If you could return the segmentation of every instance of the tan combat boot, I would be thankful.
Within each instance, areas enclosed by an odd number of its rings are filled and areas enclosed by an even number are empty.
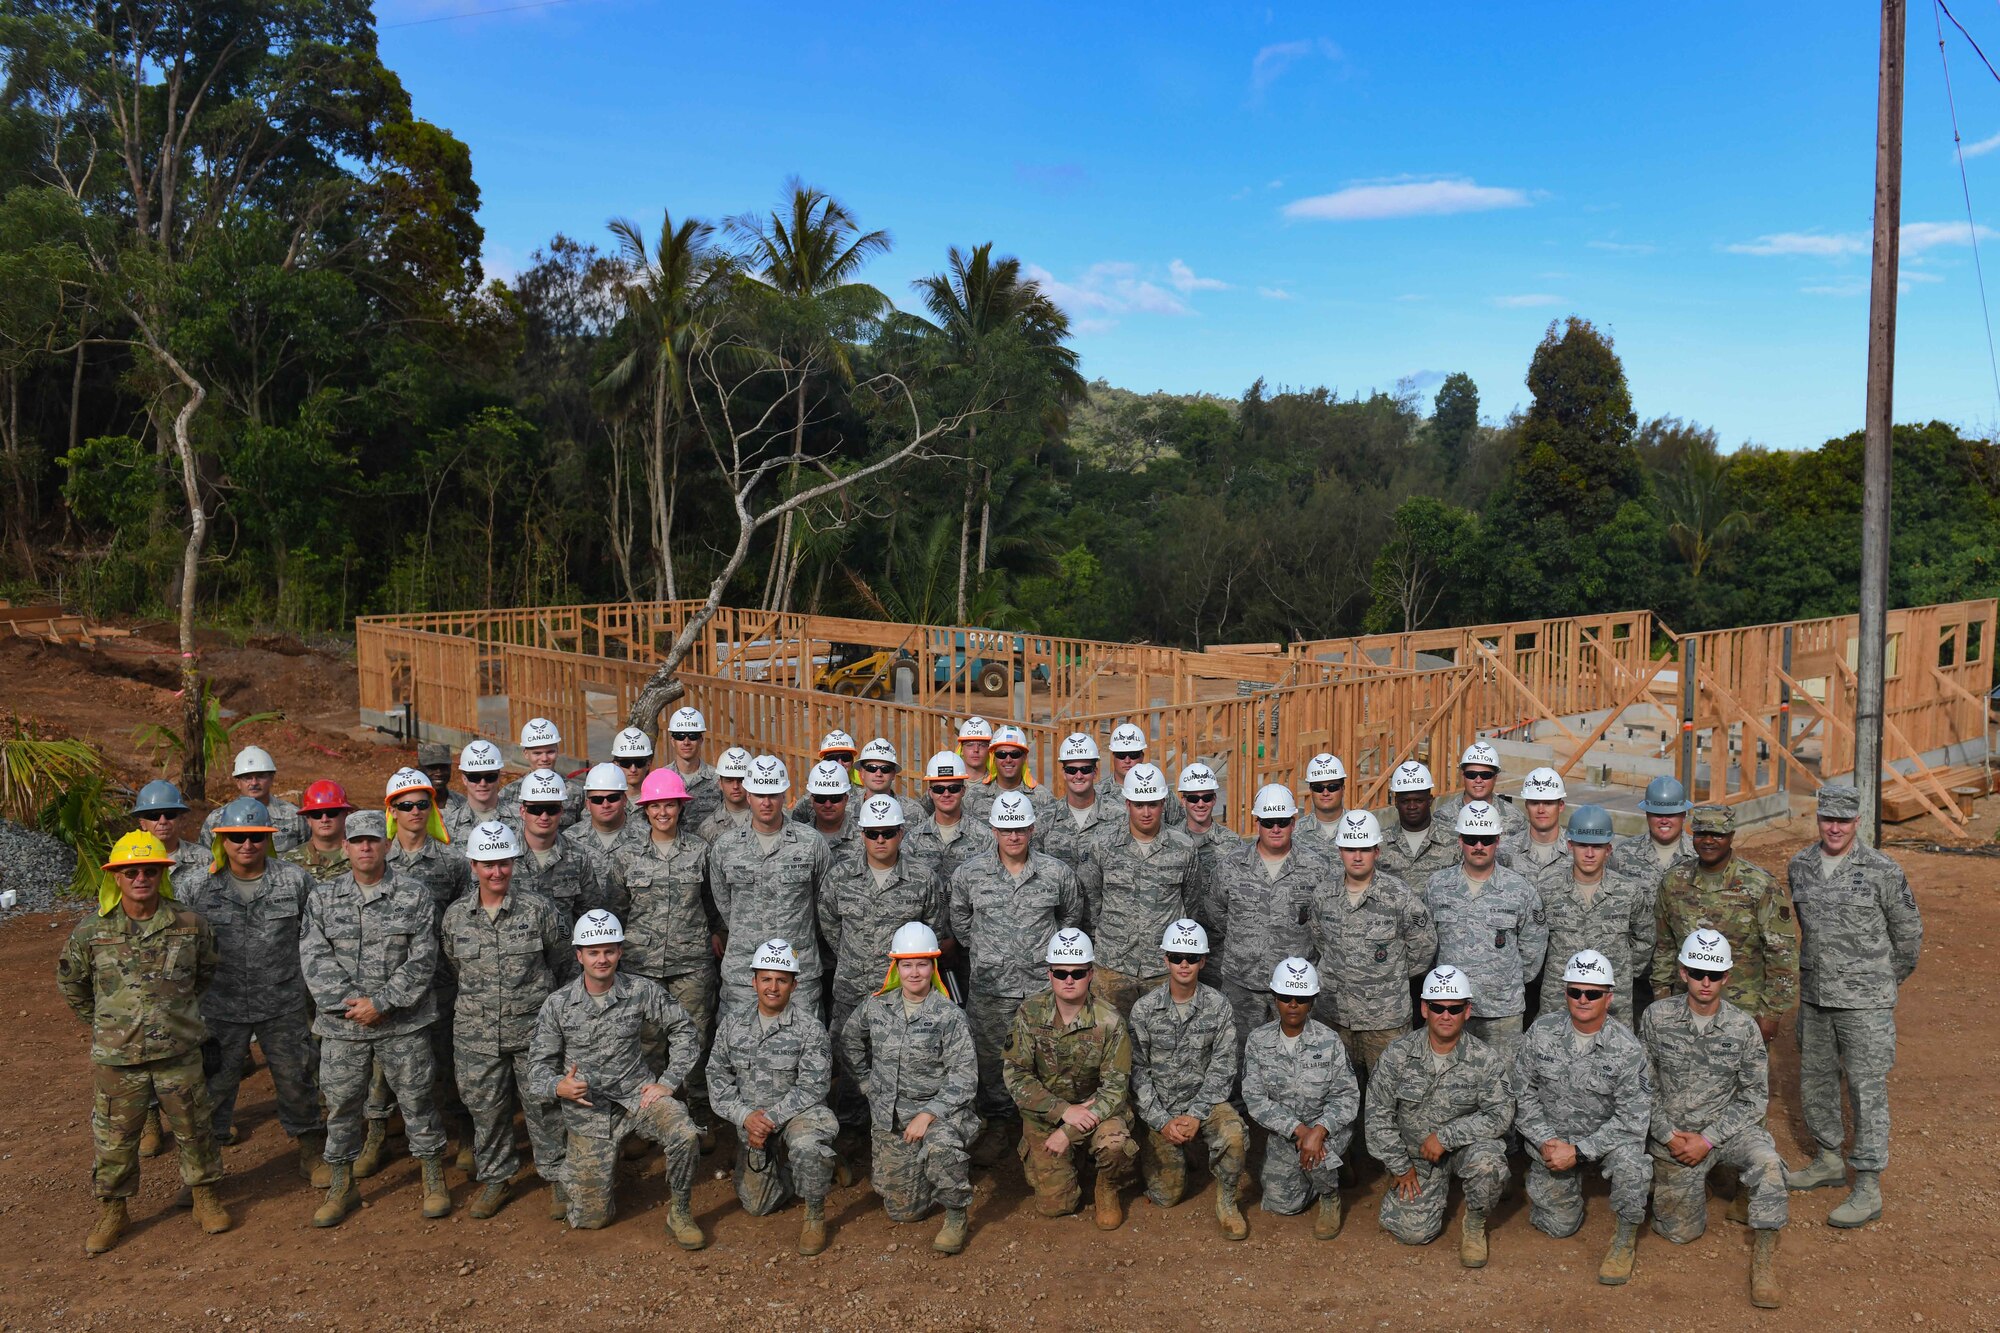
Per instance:
[[[1773,1229],[1759,1229],[1754,1232],[1754,1244],[1750,1273],[1750,1297],[1752,1305],[1761,1309],[1774,1309],[1781,1307],[1782,1295],[1775,1269],[1775,1259],[1778,1246],[1779,1231]]]
[[[100,1216],[86,1239],[85,1249],[88,1255],[102,1254],[113,1248],[121,1236],[127,1221],[127,1208],[125,1199],[100,1199]]]
[[[565,1187],[559,1183],[551,1183],[548,1213],[549,1220],[560,1222],[566,1221],[568,1200]]]
[[[945,1209],[945,1220],[933,1243],[932,1249],[940,1254],[953,1255],[962,1252],[967,1244],[969,1229],[966,1208],[949,1208]]]
[[[1238,1205],[1237,1198],[1240,1176],[1217,1176],[1216,1216],[1223,1235],[1227,1240],[1238,1241],[1246,1239],[1248,1235],[1247,1223]]]
[[[316,1187],[323,1188],[330,1184],[330,1171],[323,1159],[325,1134],[323,1130],[313,1130],[300,1135],[297,1141],[299,1175]]]
[[[220,1234],[229,1230],[232,1224],[232,1217],[220,1200],[214,1185],[196,1185],[192,1191],[192,1207],[194,1220],[206,1234]]]
[[[153,1106],[148,1109],[144,1121],[138,1148],[140,1155],[144,1157],[158,1156],[164,1150],[165,1144],[159,1107]]]
[[[1858,1228],[1882,1216],[1882,1199],[1879,1186],[1879,1172],[1856,1170],[1853,1187],[1848,1198],[1829,1213],[1828,1226],[1844,1229]]]
[[[1331,1191],[1321,1196],[1313,1228],[1314,1238],[1322,1241],[1334,1239],[1341,1233],[1344,1221],[1341,1199],[1337,1191]]]
[[[802,1256],[811,1257],[822,1253],[828,1245],[828,1235],[823,1201],[808,1201],[805,1205],[805,1214],[796,1251]]]
[[[444,1156],[440,1154],[434,1157],[421,1159],[423,1178],[422,1214],[425,1218],[434,1220],[444,1218],[451,1213],[453,1205],[452,1198],[446,1181]]]
[[[1618,1222],[1616,1235],[1599,1266],[1598,1281],[1604,1285],[1622,1285],[1628,1281],[1635,1265],[1638,1225],[1622,1220]]]
[[[326,1228],[336,1226],[360,1205],[361,1199],[355,1181],[352,1164],[331,1164],[329,1187],[325,1199],[312,1216],[313,1227]]]
[[[459,1146],[454,1163],[455,1168],[470,1179],[476,1170],[476,1162],[473,1128],[469,1117],[460,1122]]]
[[[387,1142],[388,1134],[387,1121],[368,1120],[365,1140],[362,1149],[352,1165],[352,1173],[355,1179],[366,1179],[380,1171],[388,1156]]]
[[[678,1193],[674,1195],[664,1228],[677,1245],[686,1250],[696,1251],[706,1248],[708,1239],[692,1216],[688,1194]]]
[[[1795,1171],[1787,1169],[1785,1177],[1787,1188],[1793,1192],[1845,1184],[1847,1179],[1845,1164],[1839,1150],[1821,1150],[1810,1163]]]
[[[1468,1210],[1463,1218],[1460,1247],[1460,1258],[1462,1266],[1469,1269],[1483,1268],[1487,1264],[1489,1248],[1484,1214]]]
[[[507,1180],[485,1183],[469,1208],[469,1216],[476,1220],[490,1219],[498,1213],[510,1197],[510,1189]]]
[[[1099,1230],[1108,1231],[1117,1229],[1123,1222],[1123,1209],[1117,1184],[1101,1170],[1097,1176],[1094,1188],[1094,1223]]]

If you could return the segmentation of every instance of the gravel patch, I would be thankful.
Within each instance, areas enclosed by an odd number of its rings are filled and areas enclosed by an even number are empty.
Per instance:
[[[76,852],[55,837],[0,819],[0,892],[12,891],[17,899],[11,909],[0,909],[0,922],[26,913],[45,913],[58,910],[59,898],[74,876]]]

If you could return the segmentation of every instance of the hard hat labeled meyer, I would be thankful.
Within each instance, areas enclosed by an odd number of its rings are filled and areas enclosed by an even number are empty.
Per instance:
[[[174,783],[163,779],[148,782],[140,789],[132,812],[135,816],[186,813],[189,809],[179,789]]]
[[[744,789],[747,794],[761,796],[781,796],[789,790],[790,784],[788,772],[782,760],[770,755],[759,755],[751,761],[749,772],[744,781]]]
[[[398,796],[417,790],[434,796],[435,790],[431,779],[419,769],[404,766],[393,773],[385,785],[385,801],[393,801]]]
[[[465,853],[467,860],[475,862],[491,862],[516,859],[521,855],[521,849],[512,828],[496,820],[486,820],[472,830]]]
[[[1699,928],[1687,936],[1679,952],[1678,961],[1680,965],[1691,970],[1714,972],[1729,972],[1733,967],[1733,953],[1727,938],[1719,932]]]
[[[667,800],[689,800],[684,781],[678,773],[669,768],[659,768],[647,773],[641,784],[638,800],[640,805]]]
[[[1461,969],[1449,966],[1440,966],[1431,970],[1424,978],[1421,991],[1421,998],[1426,1001],[1471,1001],[1472,993],[1469,978]]]
[[[531,719],[523,726],[519,735],[519,746],[524,749],[533,749],[560,746],[562,738],[556,725],[548,719],[539,717]]]
[[[1391,776],[1390,789],[1391,794],[1434,790],[1434,779],[1428,767],[1421,762],[1412,761],[1397,765]]]
[[[498,773],[504,769],[504,758],[498,746],[489,741],[476,739],[462,748],[459,758],[459,769],[465,773]]]
[[[761,944],[753,955],[751,966],[753,971],[778,971],[796,975],[799,970],[795,951],[789,942],[780,938],[773,938]]]
[[[901,803],[892,796],[878,794],[869,796],[862,804],[858,818],[858,826],[863,829],[886,828],[899,828],[904,826],[905,818]]]
[[[1195,954],[1206,955],[1211,951],[1207,932],[1197,921],[1185,918],[1169,923],[1162,938],[1161,949],[1164,954]]]
[[[614,759],[650,759],[655,752],[651,738],[644,731],[637,728],[627,727],[616,734],[612,739],[611,752]]]
[[[1562,977],[1566,983],[1593,984],[1609,988],[1615,985],[1612,965],[1604,955],[1596,950],[1586,949],[1573,954],[1568,960]]]
[[[1116,726],[1109,737],[1109,748],[1115,753],[1126,753],[1143,752],[1147,747],[1147,736],[1134,724],[1129,721]]]
[[[1122,785],[1122,796],[1125,801],[1141,803],[1163,802],[1168,794],[1164,774],[1152,763],[1139,763],[1127,772]]]
[[[808,794],[814,796],[845,796],[852,790],[852,782],[844,766],[837,761],[823,760],[814,765],[809,772],[806,787]]]
[[[1182,770],[1177,785],[1178,791],[1182,793],[1219,792],[1219,783],[1213,771],[1207,764],[1198,761],[1187,764]]]
[[[604,909],[591,909],[578,918],[572,932],[572,942],[574,947],[587,947],[597,945],[622,944],[625,938],[621,922],[614,914]]]
[[[1314,756],[1308,763],[1306,777],[1308,783],[1344,781],[1347,777],[1342,761],[1334,754],[1323,752]]]
[[[1319,977],[1313,963],[1303,958],[1294,956],[1282,959],[1274,968],[1269,989],[1277,995],[1293,998],[1307,998],[1317,996],[1321,989]]]
[[[611,792],[622,793],[628,788],[623,771],[615,763],[601,762],[591,767],[585,777],[584,791],[604,793]]]
[[[1099,748],[1093,738],[1083,732],[1074,732],[1064,738],[1058,750],[1058,761],[1064,763],[1097,762],[1100,758]]]
[[[1566,799],[1566,788],[1562,778],[1552,767],[1537,767],[1524,778],[1520,796],[1525,801],[1561,801]]]
[[[1045,953],[1045,962],[1051,966],[1082,966],[1094,963],[1094,952],[1092,941],[1084,931],[1074,928],[1066,928],[1057,931],[1050,938]]]
[[[1267,784],[1257,792],[1253,805],[1253,817],[1260,820],[1269,819],[1291,819],[1297,816],[1298,810],[1295,798],[1290,788],[1280,784]]]
[[[269,752],[260,747],[252,745],[244,748],[235,755],[233,770],[233,777],[241,777],[262,774],[276,774],[276,764]]]
[[[1027,794],[1017,791],[1001,792],[994,800],[989,812],[988,822],[993,829],[1001,831],[1031,829],[1037,819],[1032,803]]]
[[[1614,832],[1611,816],[1604,807],[1592,804],[1586,804],[1576,808],[1571,815],[1566,833],[1569,843],[1580,845],[1609,845],[1613,840]]]
[[[1335,841],[1337,846],[1344,849],[1363,849],[1379,847],[1383,841],[1378,819],[1371,811],[1348,811],[1343,815],[1336,833]]]
[[[705,733],[707,729],[705,718],[699,710],[690,706],[683,706],[675,711],[668,721],[667,730],[670,734]]]
[[[1461,836],[1498,836],[1503,832],[1499,814],[1490,803],[1479,801],[1468,801],[1458,812],[1454,832]]]
[[[530,804],[560,803],[566,800],[567,790],[565,780],[553,770],[544,768],[535,770],[522,779],[518,795],[519,802],[524,806]]]

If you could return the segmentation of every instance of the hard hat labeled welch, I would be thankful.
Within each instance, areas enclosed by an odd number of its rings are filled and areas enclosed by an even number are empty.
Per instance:
[[[1348,811],[1342,816],[1335,837],[1336,845],[1342,848],[1364,849],[1381,846],[1382,836],[1378,819],[1371,811]]]

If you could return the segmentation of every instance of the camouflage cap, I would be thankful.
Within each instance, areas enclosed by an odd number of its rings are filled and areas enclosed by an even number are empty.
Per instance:
[[[358,810],[347,814],[344,831],[345,837],[350,840],[365,838],[385,839],[387,835],[385,814],[378,810]]]
[[[1817,813],[1819,817],[1844,820],[1858,818],[1860,811],[1860,793],[1857,787],[1846,784],[1829,784],[1821,787],[1817,794]]]
[[[422,742],[417,749],[417,766],[426,769],[434,766],[449,765],[452,761],[451,748],[447,745],[435,742]]]
[[[1735,811],[1730,807],[1710,805],[1695,808],[1690,821],[1692,833],[1732,834],[1735,830]]]

